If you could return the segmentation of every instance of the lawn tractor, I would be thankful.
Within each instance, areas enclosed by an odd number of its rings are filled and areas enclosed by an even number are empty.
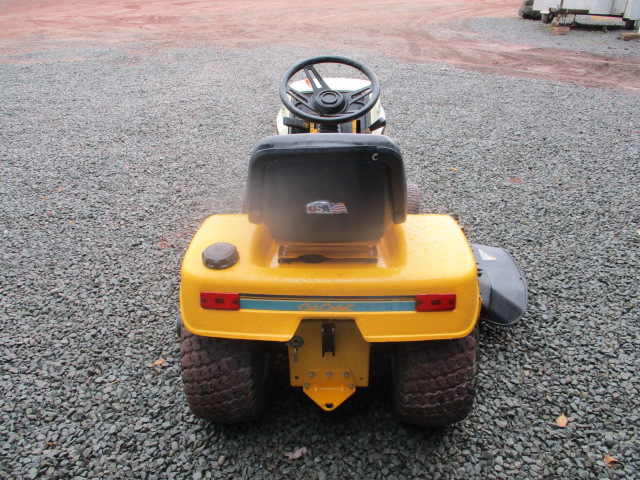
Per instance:
[[[290,385],[298,387],[323,410],[332,411],[369,382],[371,345],[386,343],[392,353],[392,402],[400,420],[417,425],[442,426],[464,419],[472,407],[476,386],[479,317],[501,325],[512,325],[524,315],[528,292],[520,269],[505,249],[469,244],[459,224],[450,215],[420,214],[419,189],[406,181],[402,154],[397,144],[385,135],[386,117],[379,100],[380,89],[377,77],[368,66],[346,57],[324,56],[306,59],[285,72],[279,90],[283,106],[276,117],[277,135],[262,139],[250,154],[246,196],[241,214],[217,214],[206,219],[189,246],[182,265],[179,332],[181,344],[182,374],[187,401],[194,415],[216,423],[252,422],[264,413],[271,381],[273,352],[280,348],[288,355]],[[325,70],[351,73],[350,77],[320,75]]]

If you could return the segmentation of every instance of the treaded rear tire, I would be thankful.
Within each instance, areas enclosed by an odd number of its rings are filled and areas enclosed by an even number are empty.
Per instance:
[[[270,366],[269,356],[258,342],[205,337],[194,335],[183,327],[181,333],[182,375],[185,393],[190,409],[195,416],[216,423],[240,423],[254,421],[263,414],[266,406],[269,382]]]
[[[421,214],[421,197],[420,190],[417,184],[413,183],[407,183],[407,214]]]
[[[475,397],[477,379],[477,328],[467,337],[457,339],[416,342],[398,342],[394,362],[394,385],[393,402],[396,413],[405,422],[416,425],[430,427],[441,427],[464,419],[470,411]]]

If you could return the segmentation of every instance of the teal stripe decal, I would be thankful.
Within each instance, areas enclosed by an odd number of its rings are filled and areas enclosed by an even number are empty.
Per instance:
[[[359,301],[355,300],[333,301],[318,300],[310,299],[305,301],[295,300],[272,300],[245,298],[240,297],[240,309],[257,310],[280,311],[315,313],[371,312],[402,312],[415,311],[415,300],[409,301]]]

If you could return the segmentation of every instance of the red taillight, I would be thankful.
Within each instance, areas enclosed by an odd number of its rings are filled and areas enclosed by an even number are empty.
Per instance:
[[[238,293],[225,293],[205,292],[201,292],[200,297],[201,307],[205,309],[224,310],[240,310],[240,298]]]
[[[456,306],[456,294],[424,294],[416,296],[416,311],[420,312],[431,311],[445,311],[454,310]]]

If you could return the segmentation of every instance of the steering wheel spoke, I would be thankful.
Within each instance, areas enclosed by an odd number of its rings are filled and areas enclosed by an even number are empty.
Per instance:
[[[310,65],[305,67],[304,66],[304,70],[308,81],[314,92],[314,93],[325,90],[329,90],[330,88],[324,80],[320,75],[315,68],[315,65]],[[317,87],[316,82],[320,85],[320,88]]]
[[[348,100],[350,104],[356,103],[372,93],[371,83],[368,85],[355,91],[351,92],[347,95]]]
[[[306,107],[312,110],[313,110],[313,107],[312,107],[310,98],[306,96],[301,92],[297,90],[290,86],[288,86],[287,89],[287,94],[304,105]]]

